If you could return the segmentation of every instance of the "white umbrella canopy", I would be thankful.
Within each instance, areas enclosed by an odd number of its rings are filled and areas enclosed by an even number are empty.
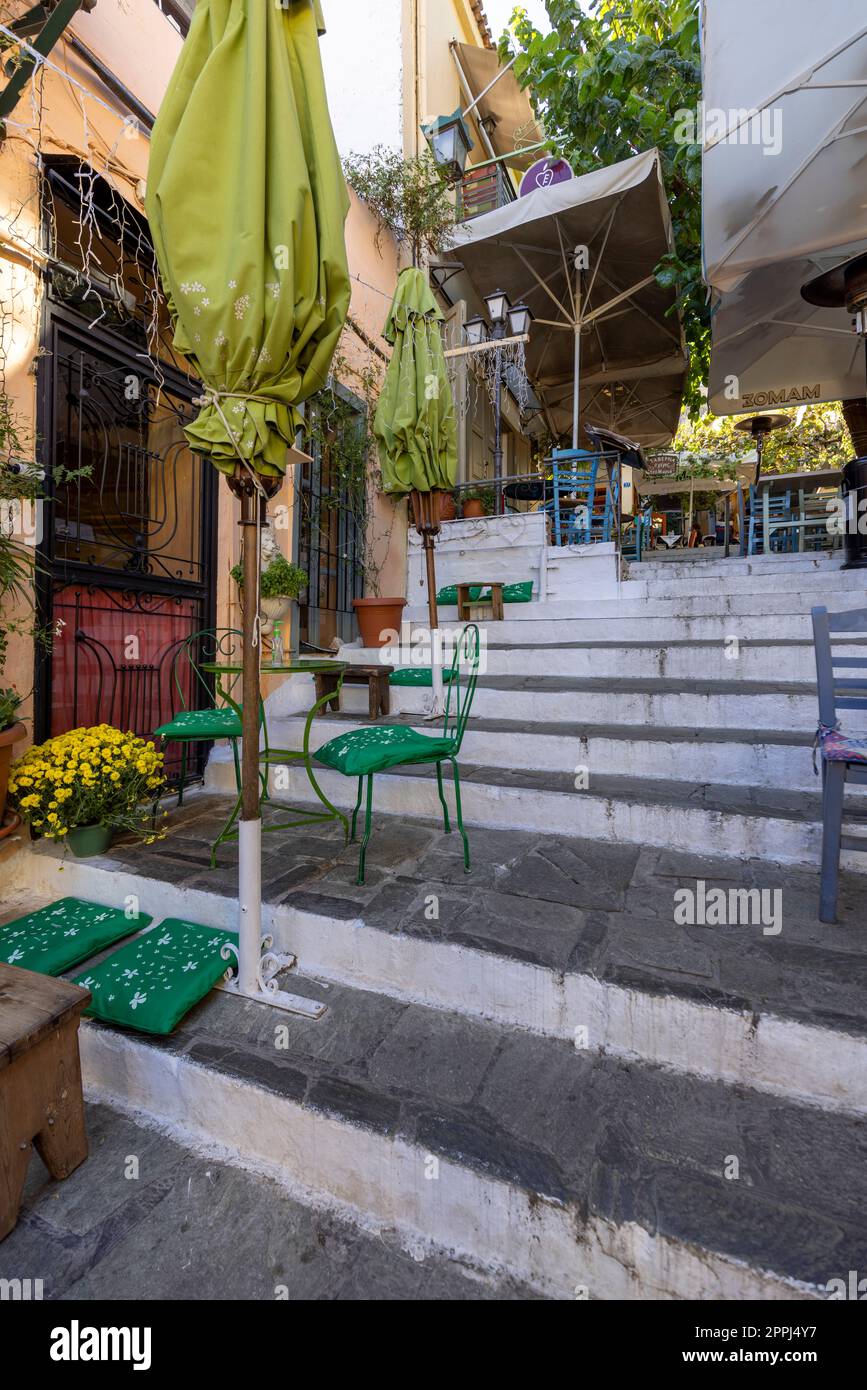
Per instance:
[[[673,312],[674,292],[657,284],[654,269],[674,245],[658,152],[652,151],[532,193],[463,225],[456,231],[450,257],[463,265],[477,300],[498,289],[530,305],[536,319],[526,353],[527,372],[551,422],[560,435],[575,429],[574,387],[576,347],[580,364],[580,421],[615,430],[642,445],[668,444],[676,429],[680,413],[687,363],[680,318]],[[588,264],[576,283],[575,248],[586,248]]]
[[[760,4],[753,0],[703,0],[702,31],[703,96],[703,206],[705,279],[723,294],[736,288],[746,274],[760,268],[858,242],[867,236],[864,172],[867,167],[867,10],[862,0],[785,0],[785,4]]]
[[[846,314],[839,309],[816,308],[801,298],[801,285],[867,247],[866,240],[837,252],[798,257],[748,273],[729,294],[714,295],[709,400],[710,410],[717,415],[739,414],[813,402],[846,400],[863,396],[865,388],[864,350],[860,338],[852,332]]]

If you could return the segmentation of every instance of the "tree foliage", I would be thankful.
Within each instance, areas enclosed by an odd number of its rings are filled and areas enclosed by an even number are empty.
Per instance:
[[[853,449],[841,407],[835,404],[818,404],[782,411],[788,418],[788,424],[768,436],[764,449],[763,471],[767,474],[840,468],[853,457]],[[682,421],[673,445],[689,465],[678,476],[708,477],[713,471],[722,477],[734,476],[728,465],[743,461],[755,448],[750,435],[736,431],[737,417],[721,417],[705,414],[695,419]]]
[[[698,0],[545,0],[553,31],[545,36],[536,29],[521,6],[515,8],[510,32],[500,41],[501,56],[517,53],[515,72],[530,93],[551,144],[580,174],[629,157],[655,146],[659,149],[677,249],[660,263],[656,275],[661,284],[675,289],[690,354],[690,370],[685,405],[695,415],[701,405],[708,372],[710,341],[709,310],[701,270],[701,146],[683,142],[683,110],[696,111],[701,94]]]
[[[421,265],[424,255],[433,256],[444,250],[455,224],[455,209],[447,176],[429,152],[406,159],[397,151],[378,145],[369,154],[351,154],[344,161],[344,171],[348,184],[367,205],[377,222],[377,238],[385,230],[390,231],[399,244],[411,252],[413,265]]]

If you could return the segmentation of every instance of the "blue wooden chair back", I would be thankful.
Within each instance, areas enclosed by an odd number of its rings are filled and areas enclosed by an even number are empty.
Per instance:
[[[853,649],[859,653],[862,649],[860,644],[842,643],[834,644],[834,634],[864,634],[867,646],[867,608],[830,614],[825,607],[814,607],[812,616],[817,672],[820,723],[829,730],[837,727],[839,710],[867,710],[867,679],[842,673],[867,670],[867,656],[848,654]]]
[[[764,540],[764,511],[762,491],[754,485],[750,486],[749,554],[755,554]],[[768,500],[768,516],[770,522],[790,518],[792,511],[791,489],[786,489],[784,493],[771,495]],[[770,546],[781,553],[795,549],[795,532],[775,528],[771,535]]]
[[[553,517],[554,545],[586,543],[590,541],[592,516],[599,465],[599,454],[591,451],[569,449],[552,451],[553,497],[550,507]],[[571,499],[565,506],[565,498]]]

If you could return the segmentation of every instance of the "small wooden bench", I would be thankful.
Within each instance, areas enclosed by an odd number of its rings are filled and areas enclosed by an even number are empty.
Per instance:
[[[470,607],[480,602],[488,603],[488,599],[480,600],[471,598],[470,589],[491,589],[490,598],[493,620],[504,620],[503,582],[485,582],[475,581],[457,584],[457,604],[459,619],[463,621],[470,621]]]
[[[395,669],[392,665],[349,665],[343,675],[343,684],[367,684],[369,693],[369,720],[375,723],[381,715],[387,717],[390,712],[389,678]],[[320,717],[324,717],[329,709],[337,713],[340,707],[339,694],[340,676],[332,673],[323,673],[315,675],[317,701],[332,693],[334,697],[318,711]]]
[[[92,999],[90,992],[69,982],[0,963],[0,1241],[16,1226],[32,1144],[54,1179],[64,1179],[88,1156],[78,1041],[80,1014]]]

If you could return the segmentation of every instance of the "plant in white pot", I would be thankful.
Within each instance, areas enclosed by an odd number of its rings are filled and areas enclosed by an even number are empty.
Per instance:
[[[298,596],[307,585],[308,577],[305,571],[278,555],[262,569],[260,580],[260,601],[261,629],[264,636],[274,634],[277,624],[281,628],[283,649],[287,654],[298,650]],[[243,578],[241,565],[236,565],[230,572],[242,594]]]

